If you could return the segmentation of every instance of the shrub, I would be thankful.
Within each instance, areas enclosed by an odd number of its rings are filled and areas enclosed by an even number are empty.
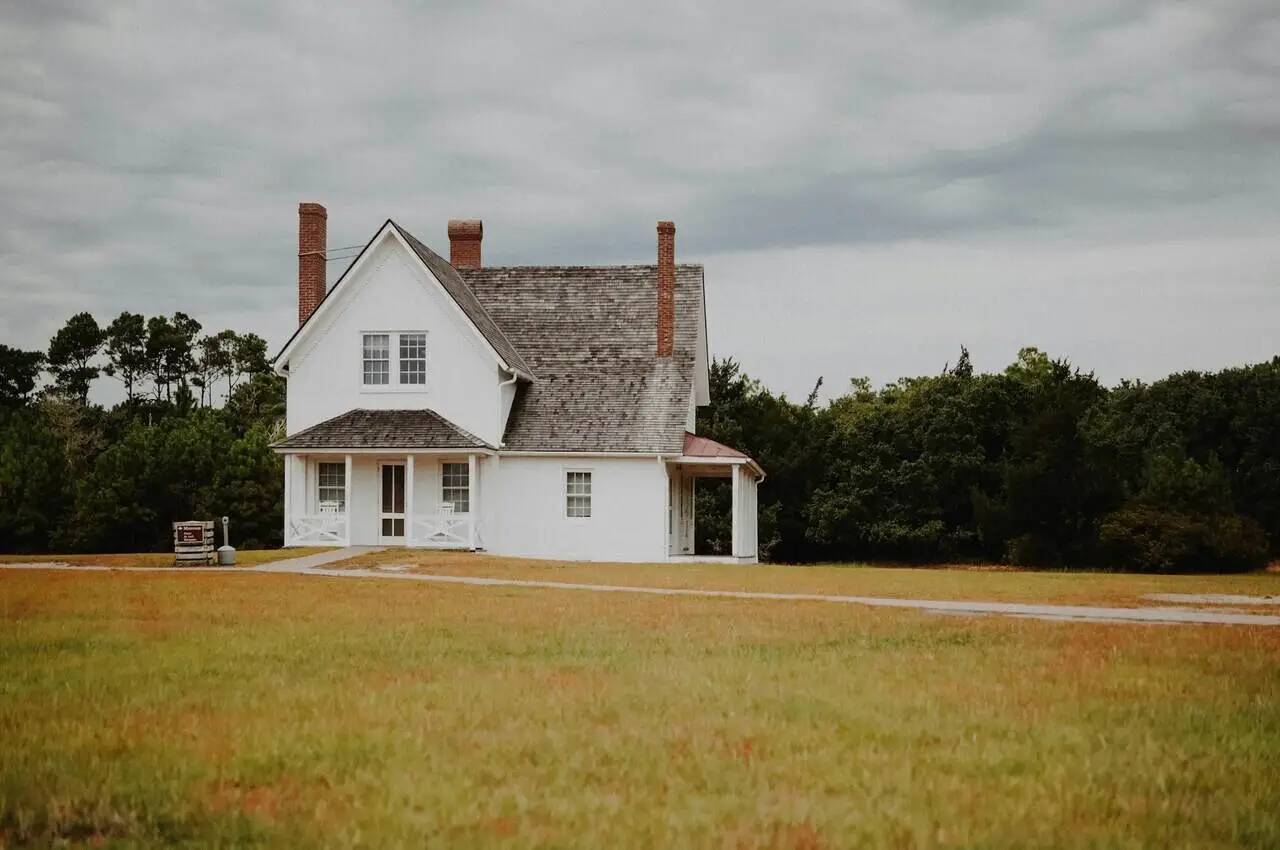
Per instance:
[[[1236,514],[1196,515],[1174,510],[1160,510],[1146,505],[1130,505],[1113,512],[1100,524],[1099,535],[1104,555],[1111,566],[1140,572],[1163,573],[1239,572],[1263,568],[1268,560],[1269,542],[1266,534],[1254,520]]]

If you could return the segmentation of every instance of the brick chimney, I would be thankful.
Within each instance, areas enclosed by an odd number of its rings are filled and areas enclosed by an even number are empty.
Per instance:
[[[298,312],[299,326],[306,322],[326,294],[326,267],[327,211],[321,204],[304,202],[299,204],[298,299]]]
[[[448,234],[450,241],[450,263],[457,269],[470,268],[482,268],[481,247],[483,232],[482,220],[449,220],[448,225]]]
[[[675,224],[670,221],[659,221],[657,225],[658,241],[658,286],[657,309],[657,356],[662,357],[671,356],[673,352],[675,323]]]

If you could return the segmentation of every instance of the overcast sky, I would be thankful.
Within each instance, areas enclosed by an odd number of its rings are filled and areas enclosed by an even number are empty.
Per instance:
[[[1094,370],[1106,382],[1264,360],[1280,353],[1280,2],[1177,2],[952,0],[865,2],[440,2],[9,0],[0,12],[0,342],[38,349],[71,313],[87,308],[105,322],[121,311],[192,313],[210,329],[256,330],[276,349],[296,323],[296,207],[304,199],[328,206],[330,248],[365,242],[388,216],[445,254],[447,218],[483,218],[486,264],[654,262],[657,219],[677,222],[677,260],[706,264],[712,353],[732,356],[772,388],[802,397],[820,374],[834,392],[861,374],[878,383],[938,370],[967,344],[979,369],[1000,370],[1027,344]]]

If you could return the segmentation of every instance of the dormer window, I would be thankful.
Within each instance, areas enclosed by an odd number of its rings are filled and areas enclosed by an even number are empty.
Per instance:
[[[427,333],[420,331],[388,332],[367,332],[362,334],[362,384],[368,390],[401,387],[416,389],[425,388],[427,365]]]

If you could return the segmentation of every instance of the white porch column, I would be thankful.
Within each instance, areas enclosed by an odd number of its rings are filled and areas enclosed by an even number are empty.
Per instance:
[[[482,458],[477,456],[474,463],[470,465],[469,474],[469,498],[471,510],[472,539],[475,548],[481,547],[483,543],[479,528],[481,512],[480,479],[480,465]]]
[[[741,467],[734,464],[731,468],[732,492],[731,527],[731,555],[739,558],[742,554],[742,518],[743,496],[740,475]]]
[[[350,547],[352,538],[352,519],[353,513],[352,490],[353,460],[352,455],[346,453],[345,458],[344,491],[344,507],[345,545]]]
[[[405,519],[405,547],[413,547],[413,531],[412,527],[414,507],[414,491],[415,461],[414,455],[410,454],[406,458],[406,479],[404,499]]]
[[[473,552],[476,548],[476,530],[479,507],[476,497],[477,467],[477,459],[475,454],[468,454],[469,517],[468,530],[469,536],[468,545]]]
[[[283,521],[283,546],[291,546],[292,538],[291,530],[293,514],[292,508],[293,494],[293,479],[292,472],[294,464],[294,456],[290,454],[283,455],[284,478]]]

